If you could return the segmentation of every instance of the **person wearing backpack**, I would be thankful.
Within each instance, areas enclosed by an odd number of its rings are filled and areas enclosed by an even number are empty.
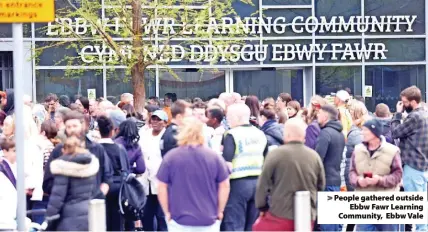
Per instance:
[[[125,220],[119,212],[119,193],[122,181],[121,170],[130,171],[129,163],[126,167],[121,167],[120,156],[126,159],[128,159],[126,151],[122,146],[115,143],[112,139],[114,132],[113,130],[114,128],[112,120],[105,116],[99,116],[97,120],[98,125],[101,138],[98,142],[104,147],[105,151],[111,162],[113,169],[113,176],[112,181],[109,192],[106,197],[106,213],[107,231],[123,231],[124,229]]]

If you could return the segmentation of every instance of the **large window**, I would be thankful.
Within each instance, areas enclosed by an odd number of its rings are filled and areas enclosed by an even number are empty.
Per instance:
[[[239,71],[234,71],[233,75],[234,83],[234,91],[239,93],[242,95],[255,95],[261,100],[270,97],[276,98],[280,93],[285,92],[290,93],[293,98],[303,103],[303,70],[282,70],[261,70]]]
[[[399,16],[403,15],[408,16],[417,16],[417,17],[412,26],[413,32],[406,31],[408,27],[406,23],[400,25],[401,32],[397,32],[369,33],[367,34],[395,34],[393,35],[402,34],[414,34],[423,35],[425,32],[425,0],[365,0],[365,16],[379,16],[392,15]]]
[[[124,93],[133,93],[132,82],[130,73],[127,73],[125,69],[116,69],[114,70],[108,70],[106,75],[107,79],[107,98],[115,103],[117,103],[120,99],[120,95]],[[150,70],[146,70],[144,74],[145,76],[145,80],[144,82],[145,86],[146,98],[153,96],[156,96],[156,82],[155,69]]]
[[[103,87],[102,70],[83,70],[79,73],[73,74],[73,76],[67,77],[68,75],[65,74],[64,70],[37,70],[36,75],[36,91],[37,95],[36,98],[38,102],[43,102],[46,95],[50,93],[53,93],[59,96],[61,95],[65,95],[69,96],[71,100],[74,100],[76,95],[88,96],[87,91],[89,89],[95,89],[96,93],[96,97],[98,98],[103,96]]]
[[[221,93],[225,91],[225,75],[224,71],[216,71],[206,70],[198,71],[193,69],[191,70],[173,70],[171,73],[166,70],[161,70],[159,76],[159,94],[161,98],[167,93],[175,93],[177,96],[177,98],[184,99],[188,98],[192,99],[196,97],[202,98],[203,100],[207,100],[218,97]]]
[[[366,97],[366,105],[370,110],[374,111],[376,105],[380,103],[384,103],[388,105],[391,111],[395,112],[396,103],[399,101],[400,92],[404,89],[410,86],[415,85],[421,89],[424,99],[426,95],[426,88],[425,90],[426,83],[425,66],[367,66],[366,68],[365,83],[366,87],[372,88],[372,97]]]
[[[317,67],[316,70],[316,94],[323,95],[330,95],[340,90],[350,89],[353,95],[362,95],[361,80],[361,67]]]

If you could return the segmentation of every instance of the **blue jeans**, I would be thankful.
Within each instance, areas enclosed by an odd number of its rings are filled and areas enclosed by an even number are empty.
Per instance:
[[[220,223],[221,223],[218,219],[213,225],[209,226],[189,226],[181,225],[176,222],[173,220],[172,220],[167,223],[169,232],[184,232],[182,231],[191,232],[219,232],[220,230]]]
[[[427,192],[428,180],[428,171],[424,172],[414,169],[407,165],[405,165],[403,171],[403,185],[405,192]],[[427,231],[427,224],[419,224],[417,225],[416,226],[416,231]]]
[[[356,225],[356,231],[399,231],[399,225],[397,224],[363,224],[359,225]]]
[[[320,224],[319,226],[321,231],[341,231],[342,229],[342,225],[340,224]],[[323,191],[330,192],[340,192],[340,186],[326,186],[325,190]]]
[[[44,195],[42,201],[32,201],[32,210],[47,209],[47,206],[49,201],[49,197]],[[45,213],[39,213],[41,214],[37,214],[31,215],[31,217],[32,221],[36,223],[41,225],[44,222],[45,218]]]
[[[228,201],[225,208],[223,221],[221,227],[221,231],[251,231],[253,225],[257,219],[259,213],[255,206],[255,194],[257,182],[257,178],[247,177],[249,178],[236,179],[230,181],[230,187],[231,187]]]

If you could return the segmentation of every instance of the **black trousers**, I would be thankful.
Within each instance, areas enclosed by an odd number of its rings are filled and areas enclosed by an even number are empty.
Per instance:
[[[120,213],[119,211],[118,194],[108,194],[105,200],[106,200],[106,223],[107,231],[124,231],[124,219]]]

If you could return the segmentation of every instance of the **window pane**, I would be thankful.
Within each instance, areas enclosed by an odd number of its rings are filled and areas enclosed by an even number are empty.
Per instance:
[[[425,0],[368,0],[370,1],[365,0],[365,16],[389,16],[387,15],[395,16],[411,16],[415,15],[417,17],[412,27],[413,32],[406,32],[408,27],[406,23],[400,25],[401,32],[393,32],[385,33],[387,32],[367,33],[370,34],[385,34],[425,34]],[[395,30],[395,26],[392,26],[391,31]]]
[[[77,44],[73,42],[75,44],[69,43],[65,43],[62,45],[58,45],[58,42],[36,42],[36,48],[43,48],[42,52],[39,55],[36,60],[36,65],[45,66],[56,66],[75,65],[79,65],[83,64],[80,58],[78,53],[78,49],[75,47]]]
[[[0,38],[12,38],[12,24],[10,24],[0,23]]]
[[[13,37],[12,32],[12,24],[0,23],[0,38],[11,38]],[[23,34],[24,38],[31,38],[31,23],[27,23],[23,24]]]
[[[64,70],[37,70],[36,75],[36,91],[37,95],[36,98],[38,102],[43,102],[46,95],[50,93],[54,93],[58,95],[65,95],[69,96],[72,101],[75,97],[75,95],[81,95],[87,97],[87,89],[96,89],[96,97],[98,98],[103,96],[103,89],[102,70],[75,70],[76,72],[80,71],[79,73],[75,73],[69,77],[68,73],[66,74]]]
[[[272,25],[271,30],[269,34],[264,28],[264,37],[287,36],[311,36],[311,33],[308,33],[304,26],[304,22],[300,21],[296,21],[296,30],[303,30],[303,33],[295,33],[292,28],[291,23],[295,17],[301,16],[305,19],[312,15],[311,9],[269,9],[267,10],[263,10],[264,19],[268,24],[266,17],[272,17],[272,24],[275,25],[274,19],[281,17],[285,17],[286,21],[279,21],[276,23],[278,26],[277,30],[280,32],[284,29],[278,27],[282,25],[287,25],[283,33],[279,33],[275,33],[273,26]]]
[[[202,98],[202,100],[208,100],[212,98],[217,97],[223,92],[225,91],[225,74],[223,70],[218,72],[207,70],[203,70],[200,72],[192,70],[187,71],[183,70],[174,70],[174,75],[165,70],[161,70],[159,75],[159,83],[160,97],[162,98],[167,93],[174,93],[178,96],[176,97],[182,99],[188,98],[192,99],[196,97]]]
[[[253,14],[257,12],[259,7],[259,0],[252,0],[247,2],[251,2],[251,4],[249,4],[243,1],[234,1],[233,0],[232,5],[237,14],[238,15],[242,18],[247,17],[256,17]]]
[[[381,43],[385,44],[386,50],[385,55],[387,59],[381,60],[374,60],[380,62],[392,62],[425,61],[425,39],[371,39],[366,41],[366,45],[368,43]]]
[[[362,77],[361,72],[361,67],[316,67],[316,94],[324,96],[325,95],[330,95],[337,92],[339,90],[344,90],[345,88],[349,88],[353,95],[362,95],[361,80]]]
[[[262,0],[264,5],[311,5],[311,0]]]
[[[113,103],[117,103],[120,99],[120,95],[124,93],[133,93],[131,74],[127,73],[125,69],[115,69],[113,70],[108,70],[106,75],[107,79],[107,98],[113,102]],[[145,84],[146,98],[152,96],[156,96],[156,84],[155,69],[151,70],[146,70],[144,76],[145,74]]]
[[[366,66],[365,86],[372,86],[372,97],[366,97],[366,105],[368,109],[374,111],[377,104],[384,103],[390,107],[391,112],[395,112],[396,103],[399,101],[400,92],[404,89],[410,86],[415,85],[421,89],[423,99],[425,99],[426,93],[426,84],[425,66]]]
[[[328,22],[330,22],[331,18],[335,16],[344,16],[346,21],[352,16],[356,16],[361,15],[361,0],[315,0],[315,13],[318,18],[321,16],[325,16]],[[339,35],[360,34],[357,32],[349,32],[345,33],[319,33],[322,35]]]
[[[293,98],[303,103],[303,70],[282,70],[262,70],[240,71],[234,71],[233,78],[234,76],[234,91],[239,93],[242,95],[255,95],[261,100],[270,97],[276,98],[280,93],[285,92],[290,93]]]

